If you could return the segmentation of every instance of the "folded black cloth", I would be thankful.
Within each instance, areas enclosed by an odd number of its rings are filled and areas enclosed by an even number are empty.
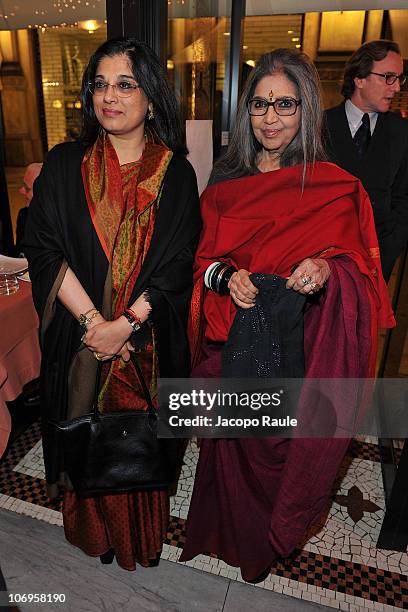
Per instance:
[[[250,280],[259,290],[255,306],[249,309],[238,309],[227,340],[223,348],[222,361],[222,377],[245,378],[298,378],[304,376],[303,319],[303,309],[306,297],[291,289],[286,289],[286,279],[278,276],[254,273],[250,276]]]

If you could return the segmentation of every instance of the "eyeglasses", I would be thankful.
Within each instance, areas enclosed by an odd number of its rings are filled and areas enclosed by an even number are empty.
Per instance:
[[[264,98],[258,97],[249,100],[247,103],[247,107],[249,115],[254,116],[262,116],[266,114],[270,106],[272,106],[276,114],[280,116],[290,116],[295,114],[299,105],[301,104],[301,100],[296,100],[291,97],[284,97],[278,98],[274,101],[270,102]]]
[[[132,95],[136,90],[140,88],[140,85],[131,83],[125,80],[119,81],[118,83],[114,84],[109,83],[101,79],[96,79],[88,83],[89,89],[92,94],[96,96],[102,95],[106,93],[110,85],[116,93],[118,97],[128,97]]]
[[[386,84],[388,85],[392,85],[398,80],[400,85],[402,85],[406,82],[407,76],[403,74],[398,75],[394,73],[381,73],[372,72],[368,73],[371,74],[379,76],[385,79]]]

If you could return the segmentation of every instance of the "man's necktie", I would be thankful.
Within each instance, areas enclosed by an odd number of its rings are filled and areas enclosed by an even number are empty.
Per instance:
[[[356,147],[358,157],[361,159],[365,154],[369,145],[371,137],[369,114],[365,113],[362,118],[362,123],[355,135],[353,140]]]

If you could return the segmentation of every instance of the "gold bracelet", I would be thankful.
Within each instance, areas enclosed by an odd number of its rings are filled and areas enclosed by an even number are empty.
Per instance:
[[[78,320],[81,326],[82,326],[86,329],[89,324],[100,314],[98,310],[94,309],[91,309],[91,311],[87,311],[90,312],[93,310],[96,310],[90,315],[86,313],[82,314],[79,315]]]
[[[97,309],[93,307],[94,308],[89,309],[88,311],[83,314],[86,316],[88,316],[90,313],[95,311],[98,312],[98,310]]]

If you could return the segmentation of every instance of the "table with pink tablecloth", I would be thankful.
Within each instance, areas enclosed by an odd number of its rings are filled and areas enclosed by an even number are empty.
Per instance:
[[[6,447],[11,429],[11,420],[6,401],[12,401],[19,396],[25,384],[39,376],[40,366],[40,351],[38,335],[38,319],[32,299],[31,284],[20,280],[20,289],[16,294],[5,296],[0,294],[0,458]]]

